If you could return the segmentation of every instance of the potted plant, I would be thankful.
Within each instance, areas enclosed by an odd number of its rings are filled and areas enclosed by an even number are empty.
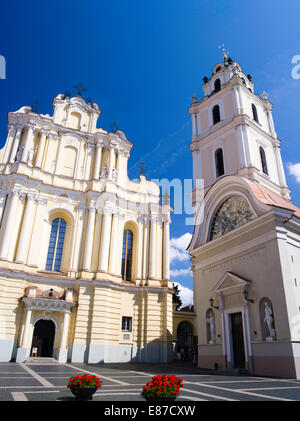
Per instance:
[[[82,376],[78,376],[70,377],[67,386],[75,396],[77,400],[91,400],[93,395],[96,391],[102,385],[102,381],[97,377],[98,376],[85,374]]]
[[[152,381],[147,383],[143,388],[142,395],[147,401],[174,401],[179,394],[180,389],[183,385],[183,378],[179,378],[174,375],[160,375],[152,377]]]

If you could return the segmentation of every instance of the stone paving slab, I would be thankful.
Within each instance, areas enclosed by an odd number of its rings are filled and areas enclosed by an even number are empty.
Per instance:
[[[106,401],[110,402],[127,401],[145,401],[140,395],[143,386],[155,374],[174,374],[183,378],[184,386],[178,401],[237,401],[264,401],[273,402],[277,400],[300,400],[300,381],[289,379],[279,379],[247,376],[208,374],[191,365],[167,364],[75,364],[71,363],[65,364],[28,364],[20,365],[16,363],[0,363],[0,401],[52,401],[73,402],[75,398],[67,387],[68,377],[90,373],[96,373],[103,381],[103,385],[95,394],[92,401]]]

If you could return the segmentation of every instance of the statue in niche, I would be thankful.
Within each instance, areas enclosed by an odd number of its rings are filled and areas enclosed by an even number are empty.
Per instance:
[[[28,159],[27,161],[28,165],[32,167],[34,165],[32,164],[34,155],[35,152],[33,148],[31,148],[28,153]]]
[[[101,172],[101,179],[106,179],[107,177],[107,173],[108,175],[107,170],[107,166],[108,165],[104,164],[102,169]]]
[[[206,320],[209,326],[210,332],[210,340],[211,342],[215,342],[216,338],[215,325],[215,321],[212,313],[210,312]]]
[[[116,182],[118,174],[118,171],[115,167],[112,172],[112,177],[113,181],[115,181]]]
[[[16,158],[15,162],[17,162],[17,163],[21,161],[21,159],[24,148],[23,146],[20,146],[18,149],[16,156]]]
[[[265,304],[264,302],[265,306],[264,312],[265,312],[264,322],[267,324],[269,332],[269,335],[271,338],[275,338],[276,334],[274,327],[273,329],[274,324],[273,323],[274,321],[271,307],[269,305],[266,301]]]

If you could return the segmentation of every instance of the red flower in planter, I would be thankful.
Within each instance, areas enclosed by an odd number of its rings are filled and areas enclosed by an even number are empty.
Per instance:
[[[102,382],[97,376],[85,374],[82,376],[76,376],[70,377],[68,383],[67,387],[71,387],[90,388],[97,388],[101,387],[102,383]]]
[[[183,379],[177,377],[173,375],[166,375],[158,376],[160,375],[152,377],[152,382],[147,382],[146,386],[143,387],[142,395],[149,397],[154,396],[167,396],[165,397],[171,396],[178,395],[181,387],[183,386]]]

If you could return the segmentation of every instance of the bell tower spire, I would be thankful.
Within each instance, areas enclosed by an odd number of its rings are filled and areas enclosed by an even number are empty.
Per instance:
[[[204,97],[200,100],[194,95],[189,110],[192,120],[192,141],[190,147],[193,157],[193,168],[194,186],[196,186],[196,179],[204,179],[204,189],[206,190],[220,177],[228,175],[239,175],[260,183],[288,200],[290,191],[287,186],[280,151],[280,141],[277,137],[272,116],[272,110],[273,106],[265,92],[260,95],[255,93],[252,75],[244,73],[240,64],[232,60],[222,43],[221,48],[223,55],[223,62],[219,62],[213,67],[211,76],[203,78],[203,87]]]

